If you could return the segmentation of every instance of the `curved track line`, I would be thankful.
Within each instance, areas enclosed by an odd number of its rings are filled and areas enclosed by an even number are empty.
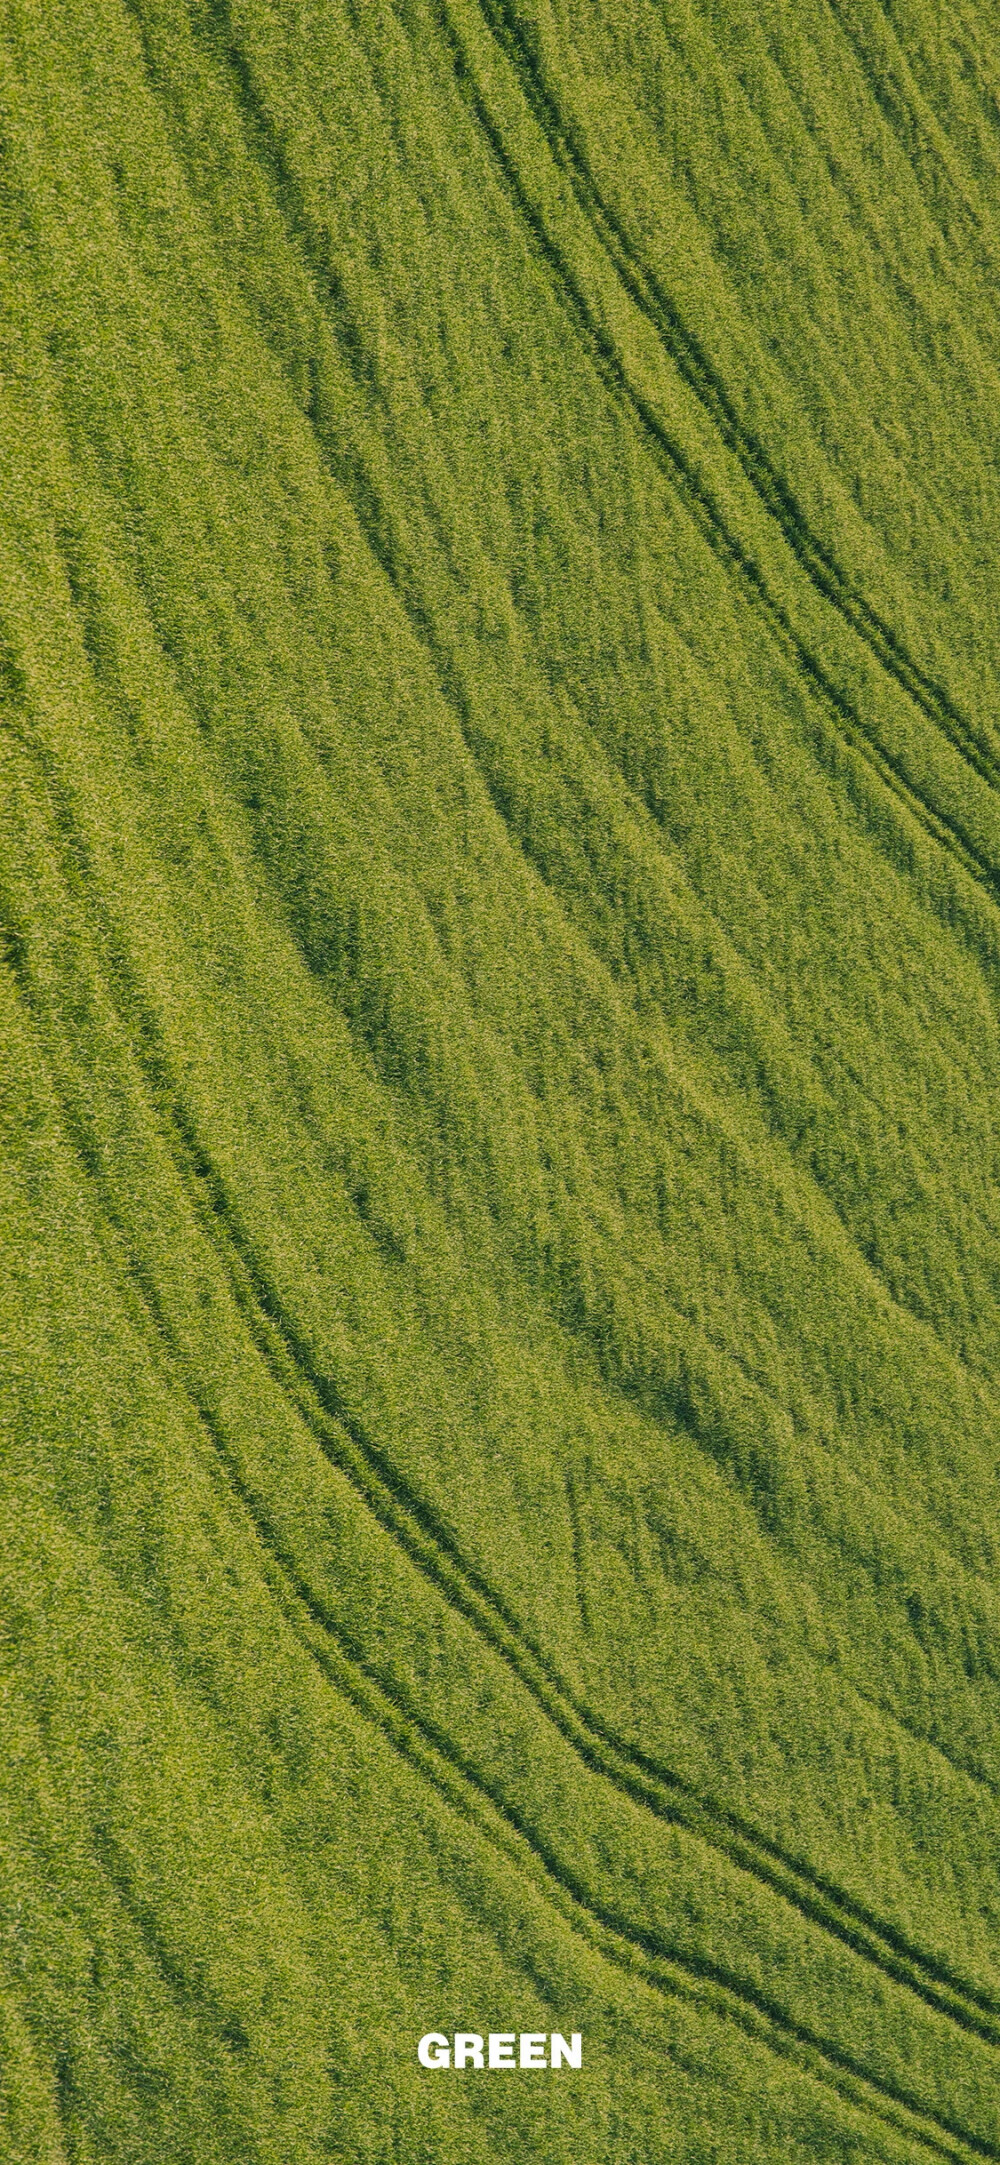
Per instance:
[[[509,0],[479,0],[482,14],[517,75],[523,93],[542,130],[554,161],[566,176],[587,221],[629,295],[652,326],[669,355],[742,468],[760,503],[777,524],[813,585],[866,644],[883,667],[990,787],[1000,786],[1000,757],[982,732],[975,729],[943,687],[915,662],[900,638],[848,578],[831,550],[813,532],[798,500],[759,437],[743,423],[721,377],[654,272],[643,264],[630,242],[622,220],[600,190],[574,130],[563,115]]]
[[[646,1981],[659,1991],[686,1989],[700,2002],[714,1992],[716,2010],[739,2022],[767,2047],[793,2060],[851,2104],[869,2110],[899,2133],[959,2165],[967,2155],[1000,2160],[1000,2149],[925,2106],[903,2086],[871,2074],[855,2056],[811,2030],[734,1971],[680,1950],[654,1929],[643,1930],[611,1905],[593,1899],[583,1882],[515,1806],[468,1761],[444,1732],[421,1715],[398,1684],[375,1670],[313,1592],[236,1461],[223,1428],[210,1405],[190,1381],[189,1364],[178,1346],[148,1270],[131,1268],[128,1280],[192,1405],[234,1492],[253,1522],[260,1545],[337,1658],[338,1674],[334,1679],[404,1754],[467,1814],[468,1793],[486,1802],[525,1846],[562,1900],[560,1906],[575,1928],[588,1927],[587,1935],[601,1953],[631,1975],[640,1961]],[[109,1193],[107,1178],[86,1142],[48,1061],[51,1079],[72,1146],[82,1153],[89,1177],[98,1187],[103,1209],[117,1236],[127,1238],[127,1230]],[[658,1816],[687,1826],[719,1849],[720,1844],[686,1811],[658,1810],[650,1788],[616,1780],[595,1754],[570,1737],[578,1754],[593,1771],[607,1773],[617,1789],[656,1809]],[[233,1216],[204,1160],[194,1168],[198,1182],[212,1181],[208,1204],[210,1237],[221,1222],[232,1238]],[[440,1593],[486,1636],[470,1602],[456,1602],[437,1569],[428,1571],[426,1557],[421,1567]],[[30,978],[22,967],[14,972],[20,994],[44,1042],[47,1032],[37,1009]],[[315,1425],[298,1392],[290,1393],[287,1378],[276,1373],[275,1379],[315,1434]],[[492,1632],[489,1640],[526,1683],[524,1669]],[[955,2009],[937,1996],[922,1995],[935,2010],[955,2019]],[[207,1204],[183,1185],[204,1228]],[[275,1374],[273,1356],[254,1331],[253,1340]],[[427,1752],[447,1769],[448,1779],[443,1787],[439,1765],[428,1765]],[[681,1972],[682,1984],[664,1975],[664,1965]],[[227,1272],[238,1299],[239,1289],[231,1270]],[[457,1800],[453,1789],[456,1776],[461,1789]],[[414,1753],[414,1735],[420,1740],[421,1750]],[[382,1704],[373,1711],[372,1692]],[[848,1939],[854,1952],[865,1951]],[[876,1966],[893,1975],[884,1962]],[[743,1861],[726,1849],[733,1862]]]
[[[813,1923],[963,2029],[994,2047],[1000,2045],[1000,2002],[969,1983],[725,1807],[698,1792],[672,1769],[627,1741],[569,1685],[494,1587],[467,1561],[455,1539],[428,1502],[415,1493],[349,1411],[332,1381],[321,1373],[244,1237],[219,1175],[202,1150],[185,1115],[175,1107],[175,1119],[187,1166],[188,1191],[192,1174],[205,1193],[193,1197],[202,1223],[220,1248],[222,1235],[232,1252],[226,1266],[240,1312],[279,1389],[291,1400],[327,1459],[342,1473],[387,1534],[511,1671],[589,1770],[603,1776],[622,1794],[668,1823],[682,1825]]]
[[[855,2109],[866,2111],[899,2136],[956,2165],[968,2165],[969,2156],[996,2162],[1000,2148],[943,2114],[937,2114],[892,2078],[873,2076],[853,2054],[810,2029],[739,1973],[676,1947],[658,1930],[641,1928],[611,1904],[595,1899],[579,1876],[537,1831],[530,1819],[474,1766],[446,1733],[420,1713],[398,1682],[374,1667],[316,1596],[238,1464],[218,1416],[192,1384],[150,1278],[143,1274],[132,1279],[138,1297],[220,1465],[228,1488],[248,1518],[265,1580],[301,1645],[331,1683],[437,1793],[496,1846],[498,1834],[507,1857],[592,1949],[634,1981],[636,1977],[663,1997],[682,1997],[740,2026],[757,2043],[786,2060]]]
[[[519,1635],[520,1627],[503,1603],[464,1562],[451,1537],[350,1420],[328,1379],[307,1372],[307,1384],[320,1403],[306,1414],[327,1456],[332,1457],[330,1423],[345,1431],[352,1446],[350,1466],[335,1460],[385,1525],[444,1593],[439,1573],[441,1557],[464,1577],[454,1602],[487,1638],[496,1629],[507,1650],[491,1639],[541,1705],[543,1692],[562,1695],[563,1708],[546,1707],[588,1765],[594,1751],[620,1758],[623,1768],[601,1763],[596,1769],[660,1815],[683,1823],[864,1958],[910,1988],[929,2005],[992,2044],[1000,2043],[1000,2026],[988,2018],[1000,2014],[1000,2002],[910,1942],[800,1860],[793,1858],[713,1799],[698,1796],[672,1771],[620,1738],[593,1710],[575,1701],[538,1648]],[[559,269],[561,257],[538,223],[477,93],[473,93],[492,146],[513,178],[528,223],[549,264]],[[644,403],[626,379],[623,365],[580,294],[587,330],[611,368],[614,388],[623,389],[641,419]],[[276,1319],[275,1297],[255,1267],[240,1256],[241,1270],[247,1273],[262,1323],[269,1329]],[[214,1176],[182,1114],[174,1112],[190,1166],[200,1181]],[[767,595],[759,573],[738,543],[723,533],[733,561],[759,593]],[[679,472],[711,511],[711,502],[674,447],[663,437],[672,473]],[[278,1329],[284,1352],[301,1365],[305,1350],[277,1312]],[[805,654],[780,606],[766,597],[801,663]],[[845,704],[815,663],[818,678],[835,708]],[[520,1670],[522,1656],[539,1672],[534,1684]],[[254,86],[245,60],[240,70],[244,94]],[[720,1839],[719,1830],[730,1830],[744,1856]],[[953,846],[953,831],[940,821],[942,846]],[[225,0],[216,0],[216,17],[228,17]],[[469,81],[463,64],[457,71],[465,91]],[[650,415],[653,434],[663,436],[662,426]],[[454,58],[457,42],[448,25],[449,42]],[[229,1209],[226,1202],[212,1205],[217,1215]],[[996,876],[986,868],[992,896]]]
[[[279,1388],[292,1398],[327,1458],[344,1474],[381,1525],[510,1668],[587,1766],[658,1817],[686,1826],[793,1908],[965,2030],[992,2045],[1000,2044],[1000,2000],[966,1981],[939,1957],[929,1955],[799,1858],[794,1857],[713,1798],[701,1795],[666,1765],[625,1740],[587,1703],[577,1698],[501,1597],[466,1560],[451,1533],[428,1504],[410,1488],[345,1407],[331,1379],[321,1374],[253,1254],[221,1181],[178,1098],[159,1040],[158,1026],[146,1008],[125,955],[118,956],[118,969],[142,1021],[136,1050],[157,1118],[190,1197],[220,1252],[243,1317]],[[20,731],[14,731],[21,746],[41,769],[47,794],[63,797],[48,753]],[[55,811],[57,830],[68,848],[75,817],[67,799]],[[128,1040],[134,1040],[129,1017],[122,1012],[120,985],[106,985]]]
[[[509,810],[495,784],[473,726],[470,707],[449,654],[439,638],[391,519],[360,460],[330,441],[311,400],[309,414],[320,454],[349,498],[364,537],[405,612],[436,673],[444,697],[456,719],[467,748],[505,825],[511,826]],[[325,317],[324,291],[337,316],[336,342],[357,375],[363,363],[361,342],[338,281],[330,282],[328,252],[317,246],[299,187],[262,100],[250,66],[232,38],[228,0],[213,0],[215,21],[228,40],[222,57],[234,76],[239,108],[249,148],[266,165],[285,232],[293,249],[301,255],[321,317]],[[135,21],[145,68],[155,92],[160,86],[138,0],[122,0]],[[551,885],[544,865],[528,850],[524,835],[514,826],[515,840],[547,885]],[[626,773],[615,764],[624,787],[649,816],[654,816]],[[833,1197],[828,1198],[850,1239],[855,1236]],[[895,1304],[899,1297],[887,1287]]]
[[[786,608],[772,593],[758,564],[734,531],[712,493],[631,377],[612,339],[595,314],[580,283],[528,193],[473,74],[446,0],[436,0],[436,13],[446,39],[462,97],[488,143],[506,191],[600,375],[635,423],[655,458],[681,496],[710,547],[765,616],[774,637],[807,682],[839,736],[872,765],[886,787],[904,803],[908,811],[943,848],[950,849],[995,906],[1000,898],[1000,874],[958,819],[944,815],[898,759],[881,745],[853,705],[794,627]]]
[[[594,1899],[585,1883],[496,1785],[491,1784],[437,1724],[428,1721],[394,1680],[375,1668],[337,1624],[310,1587],[234,1459],[222,1428],[208,1407],[191,1400],[221,1462],[227,1480],[252,1525],[273,1592],[301,1643],[328,1679],[446,1801],[496,1844],[499,1821],[506,1856],[520,1871],[543,1875],[541,1892],[589,1945],[633,1980],[637,1977],[665,1997],[683,1996],[740,2025],[756,2041],[805,2072],[850,2105],[873,2115],[893,2132],[958,2165],[969,2157],[1000,2160],[1000,2147],[929,2108],[901,2084],[872,2074],[854,2055],[802,2024],[745,1978],[715,1962],[686,1953],[654,1929],[641,1929],[614,1906]]]
[[[544,868],[531,854],[523,834],[512,824],[509,806],[493,772],[475,727],[471,704],[447,645],[438,633],[393,518],[360,457],[334,442],[310,401],[309,418],[321,458],[351,502],[361,533],[405,614],[436,675],[443,696],[496,810],[544,881],[551,886]],[[292,171],[245,55],[231,42],[220,57],[232,76],[249,154],[265,167],[288,244],[301,258],[326,335],[347,354],[353,371],[364,373],[362,344],[338,281],[329,279],[329,249],[316,239],[298,181]],[[136,0],[123,0],[136,19],[146,69],[155,91],[159,84]],[[608,1375],[602,1364],[605,1381],[648,1414],[647,1401],[633,1389],[631,1379]],[[225,30],[229,24],[228,0],[214,0],[215,22]],[[336,334],[330,334],[325,319],[328,302],[336,312]],[[615,767],[629,795],[636,794],[627,774]],[[557,1321],[566,1324],[565,1313],[557,1305],[553,1310]],[[750,1377],[756,1388],[771,1396],[758,1378]],[[727,1346],[726,1357],[739,1365],[739,1357]],[[149,596],[154,623],[156,619],[155,601]],[[841,1219],[849,1238],[854,1238],[848,1223]],[[686,1324],[689,1319],[679,1307],[676,1312]]]
[[[631,382],[621,358],[531,201],[469,68],[465,51],[445,0],[430,0],[454,69],[461,95],[486,139],[514,209],[607,388],[629,416],[711,548],[764,615],[778,644],[808,683],[836,736],[864,761],[930,837],[954,857],[995,907],[1000,903],[1000,872],[957,820],[942,814],[904,766],[881,746],[848,699],[794,629],[786,610],[772,595],[757,564],[729,526],[722,510],[640,391]],[[233,22],[230,0],[210,0],[212,25],[206,42],[214,59],[229,71],[251,154],[264,163],[282,217],[331,305],[344,320],[344,334],[353,355],[358,342],[339,280],[331,291],[329,252],[316,242],[301,193]],[[453,668],[432,634],[426,607],[401,567],[398,548],[355,462],[345,463],[342,450],[334,465],[337,480],[346,490],[367,540],[399,592],[423,645],[429,649],[452,706],[457,702]],[[160,80],[142,17],[142,0],[123,0],[136,25],[147,73],[156,93]]]
[[[954,2165],[968,2165],[969,2157],[1000,2160],[1000,2149],[932,2110],[890,2078],[874,2077],[854,2055],[811,2030],[738,1973],[674,1947],[661,1932],[638,1927],[611,1904],[594,1899],[584,1883],[500,1790],[483,1776],[444,1731],[423,1717],[397,1682],[375,1669],[314,1593],[242,1471],[215,1411],[196,1388],[148,1272],[130,1270],[128,1290],[133,1294],[207,1438],[226,1485],[249,1521],[264,1579],[301,1645],[332,1685],[451,1808],[502,1848],[507,1858],[594,1952],[663,1997],[681,1998],[739,2025],[753,2040],[811,2077],[854,2109],[867,2112],[896,2134]],[[107,1191],[107,1178],[87,1153],[87,1172],[98,1188],[107,1222],[117,1237],[128,1233]],[[82,1135],[45,1057],[72,1148],[79,1149]],[[185,1986],[156,1934],[155,1954],[174,1991]],[[18,974],[18,989],[45,1042],[26,979]],[[107,1870],[106,1842],[98,1841],[98,1857]]]

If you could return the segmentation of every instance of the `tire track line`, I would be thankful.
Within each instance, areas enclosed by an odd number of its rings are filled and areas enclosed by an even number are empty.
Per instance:
[[[327,1681],[389,1744],[447,1805],[489,1841],[597,1955],[664,1998],[680,1998],[740,2027],[751,2039],[837,2095],[848,2107],[871,2114],[893,2133],[954,2165],[968,2165],[969,2158],[1000,2159],[1000,2148],[932,2110],[892,2078],[875,2077],[854,2055],[810,2029],[738,1973],[676,1947],[657,1929],[639,1927],[611,1904],[594,1898],[585,1883],[496,1784],[491,1784],[443,1730],[420,1713],[401,1686],[369,1661],[311,1588],[239,1463],[217,1414],[195,1382],[149,1271],[137,1268],[126,1225],[55,1072],[29,976],[20,969],[14,973],[19,993],[40,1037],[50,1079],[69,1140],[98,1196],[105,1224],[129,1257],[123,1291],[146,1320],[174,1383],[179,1384],[206,1438],[227,1490],[248,1522],[261,1575],[295,1636]],[[155,1957],[175,1993],[188,1988],[157,1937]],[[107,1835],[96,1829],[98,1859],[107,1870]],[[101,1242],[119,1280],[124,1259]]]
[[[663,1997],[681,1998],[739,2025],[751,2038],[837,2094],[848,2106],[868,2112],[894,2133],[957,2165],[971,2157],[1000,2159],[1000,2149],[947,2116],[933,2112],[902,2085],[874,2075],[849,2052],[817,2034],[735,1972],[683,1952],[655,1929],[639,1929],[611,1905],[595,1899],[578,1876],[538,1833],[531,1820],[482,1775],[442,1730],[422,1716],[399,1686],[375,1669],[333,1620],[303,1578],[234,1461],[216,1423],[208,1426],[231,1486],[251,1522],[270,1586],[301,1644],[329,1681],[454,1810],[503,1851],[509,1863],[531,1882],[577,1934],[632,1981],[637,1978]]]
[[[241,1260],[265,1332],[277,1319],[281,1353],[305,1373],[307,1387],[317,1400],[304,1415],[326,1454],[343,1470],[381,1523],[485,1638],[497,1632],[496,1648],[586,1763],[663,1818],[682,1823],[895,1981],[906,1985],[933,2008],[991,2044],[1000,2044],[1000,2003],[909,1942],[842,1891],[711,1799],[699,1797],[671,1770],[624,1741],[591,1709],[573,1699],[540,1650],[527,1641],[502,1601],[466,1564],[446,1531],[351,1421],[328,1379],[309,1372],[308,1354],[278,1310],[274,1294],[244,1256]],[[175,1103],[176,1128],[196,1180],[218,1180]],[[244,96],[256,94],[247,62],[240,71]],[[163,1066],[157,1054],[153,1091],[162,1100]],[[226,1202],[214,1202],[215,1221],[228,1214],[232,1240],[232,1215]],[[331,1428],[331,1420],[353,1447],[344,1459],[343,1442]],[[216,17],[229,19],[225,0],[216,0]],[[446,1557],[449,1592],[440,1574]],[[276,1355],[273,1334],[266,1358]],[[869,1934],[877,1946],[862,1944]],[[280,1386],[288,1392],[287,1373]]]
[[[192,1198],[206,1229],[231,1247],[227,1267],[237,1306],[277,1385],[293,1404],[327,1459],[343,1474],[380,1525],[450,1605],[505,1664],[586,1766],[663,1822],[683,1826],[858,1956],[984,2043],[1000,2046],[1000,2006],[990,1994],[972,1985],[716,1801],[700,1795],[669,1767],[625,1740],[569,1686],[502,1597],[465,1558],[456,1540],[428,1503],[411,1489],[349,1410],[330,1378],[321,1373],[244,1237],[218,1173],[204,1153],[182,1108],[174,1109],[189,1194],[193,1177],[203,1191]]]
[[[321,1373],[253,1252],[217,1170],[201,1146],[194,1125],[180,1099],[155,1019],[137,985],[128,957],[120,949],[104,987],[144,1076],[152,1112],[200,1223],[219,1254],[244,1321],[280,1392],[291,1400],[328,1461],[344,1476],[381,1527],[512,1672],[588,1769],[660,1820],[685,1827],[820,1929],[963,2030],[992,2046],[1000,2045],[1000,2000],[965,1979],[713,1798],[701,1795],[669,1767],[624,1739],[585,1701],[578,1698],[502,1597],[467,1560],[447,1526],[396,1470],[345,1405],[331,1378]],[[74,812],[44,747],[16,728],[14,737],[40,770],[54,813],[62,853],[72,852]],[[23,996],[36,1008],[20,933],[9,931],[6,950]],[[71,1127],[81,1157],[92,1172],[94,1156]],[[150,1285],[148,1272],[136,1273],[142,1291]],[[89,913],[94,905],[72,882]],[[126,988],[131,1015],[122,1008],[122,988]]]
[[[488,754],[475,728],[471,705],[453,659],[437,633],[394,521],[358,454],[332,442],[311,397],[308,415],[322,459],[350,500],[362,534],[406,614],[437,675],[439,684],[496,810],[551,892],[551,883],[543,863],[529,847],[497,783]],[[234,41],[228,0],[211,0],[216,31],[226,40],[221,58],[232,74],[249,154],[264,163],[284,230],[293,251],[300,255],[324,335],[329,335],[326,317],[329,307],[336,313],[337,331],[332,342],[345,352],[356,377],[361,366],[361,339],[339,280],[330,278],[329,253],[317,239],[299,186],[254,79],[252,68]],[[142,17],[141,0],[124,0],[140,38],[144,66],[155,93],[161,96],[170,88],[162,83]],[[624,787],[646,816],[654,816],[631,779],[615,763]],[[365,377],[373,396],[379,396],[374,377]],[[938,834],[934,838],[950,849],[949,837]],[[840,1217],[849,1238],[854,1237],[848,1222]],[[951,917],[943,917],[953,931]]]
[[[628,294],[653,327],[669,355],[739,463],[760,503],[777,524],[811,583],[867,645],[878,661],[989,787],[1000,786],[1000,757],[938,682],[919,666],[898,636],[849,579],[833,554],[813,531],[795,495],[758,436],[744,425],[721,377],[654,272],[644,265],[630,242],[624,224],[598,186],[575,133],[563,115],[509,0],[478,0],[484,19],[510,62],[556,164],[568,179],[580,208]]]
[[[436,14],[450,53],[460,93],[487,142],[510,199],[550,277],[554,289],[604,382],[635,426],[660,467],[683,501],[706,542],[765,618],[777,644],[805,680],[834,732],[876,772],[883,784],[939,846],[949,851],[995,906],[1000,898],[1000,874],[958,819],[940,812],[924,789],[906,771],[903,762],[881,745],[852,703],[794,627],[786,608],[771,592],[756,561],[736,535],[711,492],[643,394],[630,379],[623,360],[529,196],[474,77],[445,0],[436,0]]]
[[[720,507],[641,392],[630,382],[625,365],[531,201],[474,79],[446,0],[430,0],[454,69],[462,97],[485,136],[515,210],[607,388],[632,421],[709,546],[765,616],[775,640],[807,682],[836,737],[858,755],[938,846],[949,852],[995,907],[1000,903],[1000,873],[957,819],[943,815],[899,760],[885,750],[796,631],[783,605],[770,593],[759,567],[729,526]],[[342,325],[350,366],[357,368],[358,335],[340,279],[331,276],[329,253],[314,234],[303,196],[234,25],[230,0],[210,0],[209,36],[192,24],[194,34],[230,76],[250,154],[262,164],[290,239],[304,258],[322,310],[332,308]],[[324,442],[324,455],[351,502],[365,537],[402,601],[466,733],[468,701],[456,683],[454,667],[433,632],[426,606],[404,564],[398,543],[358,458]],[[142,16],[142,0],[123,0],[136,26],[148,76],[156,95],[165,94]]]
[[[633,1982],[637,1979],[664,1998],[682,1999],[740,2027],[754,2041],[818,2082],[852,2108],[875,2116],[891,2132],[956,2165],[968,2165],[969,2157],[998,2161],[1000,2148],[926,2106],[901,2084],[873,2075],[853,2054],[813,2031],[737,1972],[674,1946],[662,1932],[638,1926],[610,1903],[600,1901],[518,1807],[470,1761],[441,1727],[424,1717],[398,1682],[371,1663],[313,1590],[242,1469],[216,1413],[194,1383],[149,1274],[131,1270],[128,1282],[211,1447],[227,1488],[247,1520],[263,1578],[298,1641],[325,1678],[456,1813],[488,1839],[590,1948]],[[100,1173],[88,1167],[115,1235],[128,1238]],[[168,1982],[180,1989],[171,1964]]]

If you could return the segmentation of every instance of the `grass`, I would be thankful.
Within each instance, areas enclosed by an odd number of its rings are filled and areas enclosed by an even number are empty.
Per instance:
[[[0,55],[3,546],[0,550],[0,871],[4,1285],[0,2147],[14,2165],[635,2160],[991,2159],[1000,2155],[998,1372],[1000,861],[995,437],[1000,189],[993,42],[981,21],[859,0],[787,10],[543,0],[57,2],[5,10]],[[582,2076],[432,2079],[415,2062],[426,2029],[582,2030]]]

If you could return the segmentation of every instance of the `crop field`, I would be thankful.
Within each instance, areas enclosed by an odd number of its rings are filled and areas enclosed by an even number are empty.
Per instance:
[[[977,2165],[1000,2151],[1000,17],[962,0],[14,0],[0,30],[0,2165]],[[427,2032],[580,2033],[581,2069],[428,2071],[416,2045]]]

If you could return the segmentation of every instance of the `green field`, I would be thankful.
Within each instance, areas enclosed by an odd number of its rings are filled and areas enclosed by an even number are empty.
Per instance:
[[[1000,2151],[1000,17],[960,0],[114,0],[8,0],[0,12],[0,1419],[0,2165],[975,2165]],[[422,2070],[416,2040],[459,2030],[582,2033],[584,2068],[500,2076]]]

